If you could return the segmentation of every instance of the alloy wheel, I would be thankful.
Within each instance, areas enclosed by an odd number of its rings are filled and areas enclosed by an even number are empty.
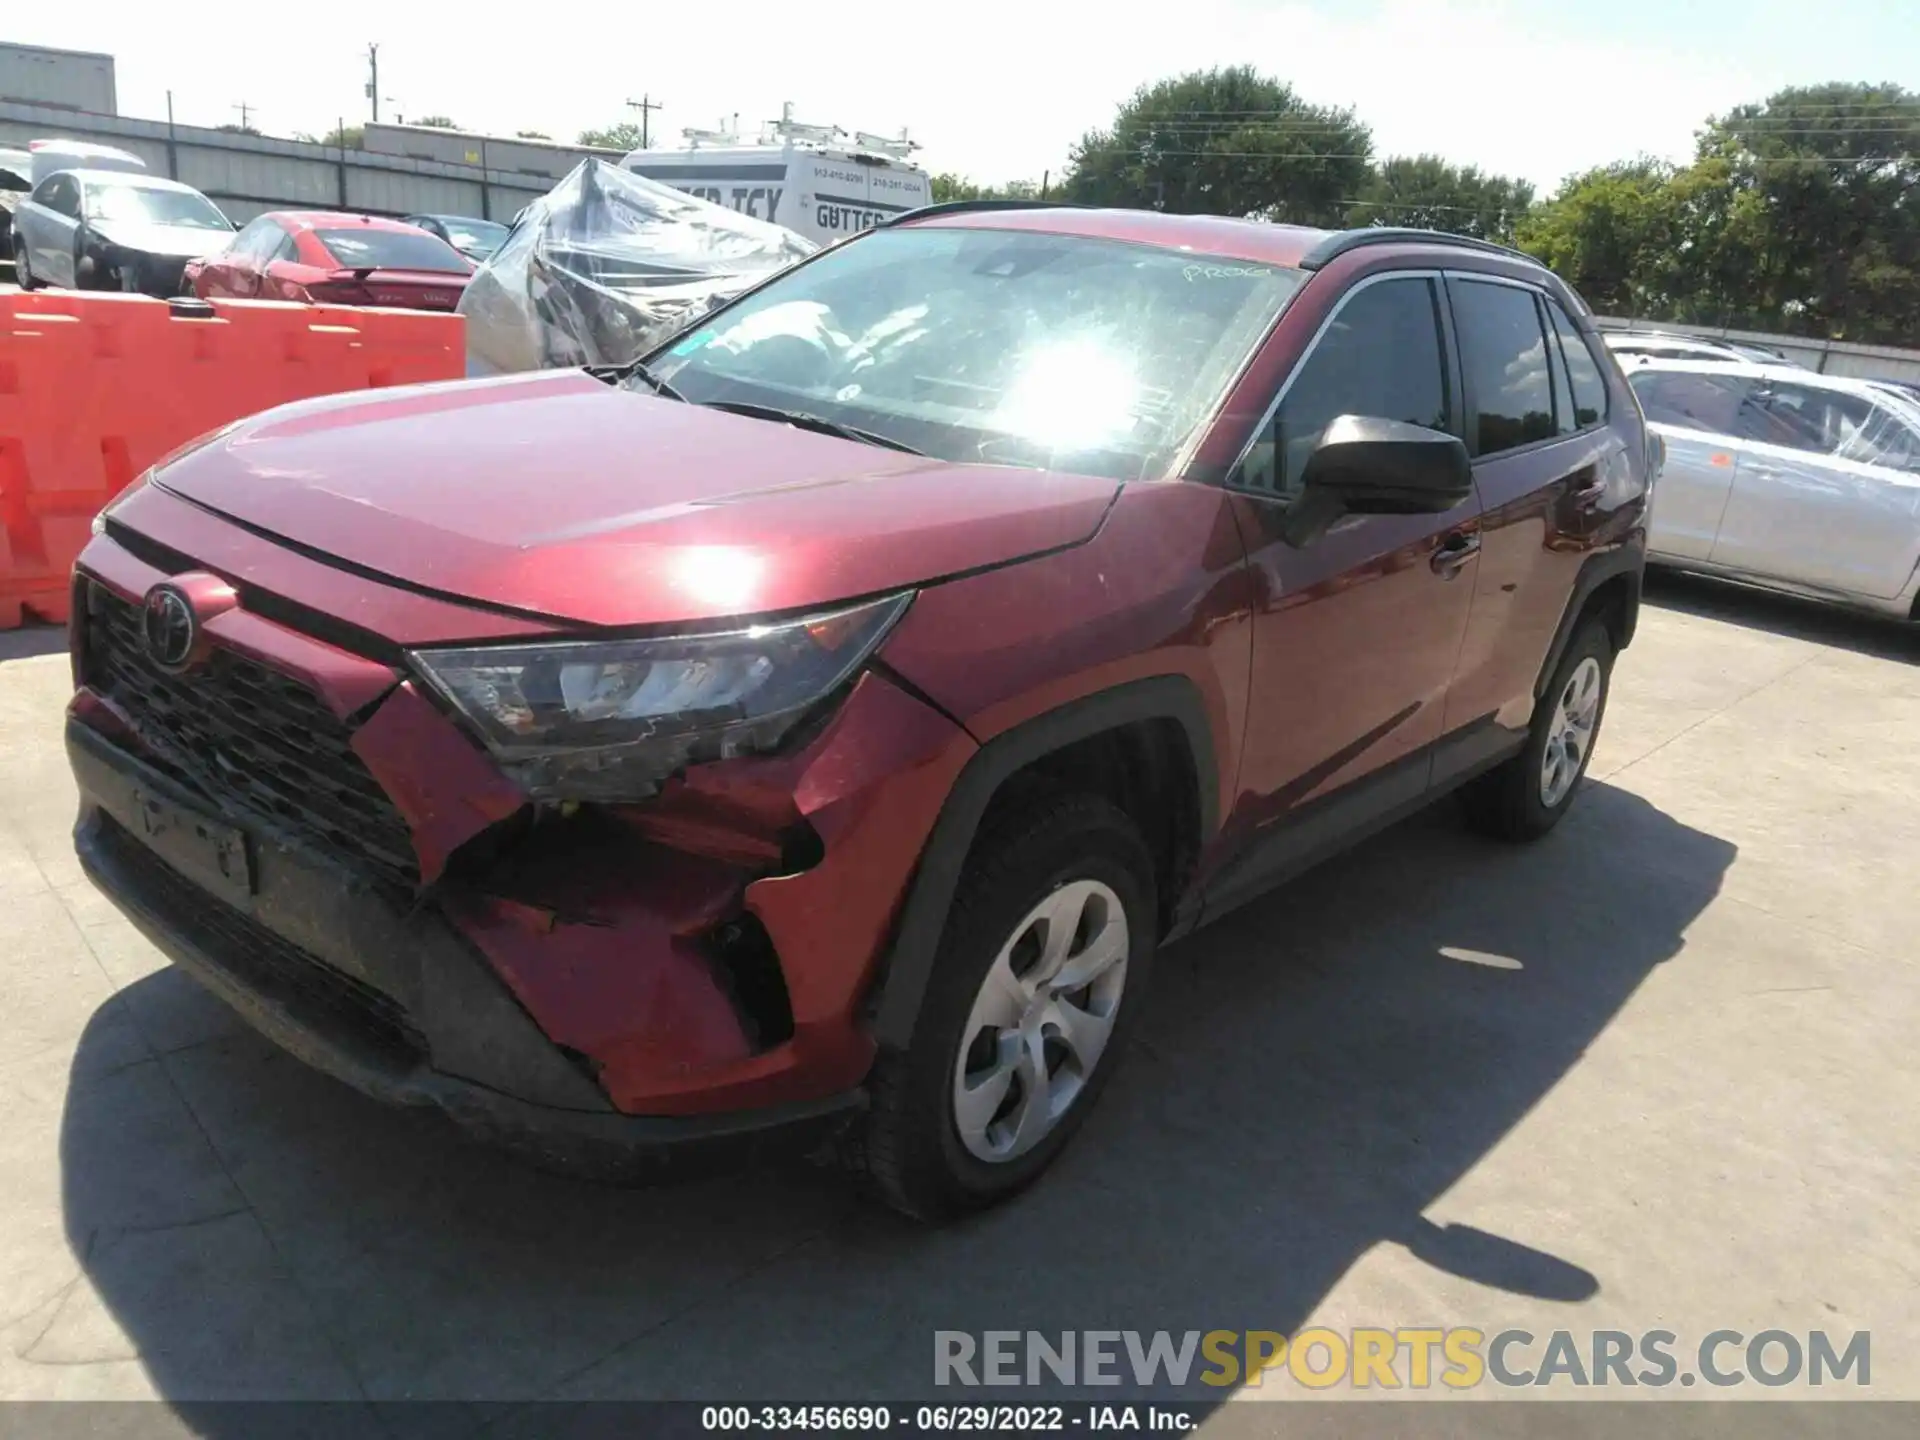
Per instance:
[[[1581,660],[1563,686],[1557,698],[1544,749],[1539,780],[1541,803],[1550,810],[1560,803],[1572,789],[1587,758],[1594,737],[1603,688],[1601,667],[1597,659],[1589,656]]]

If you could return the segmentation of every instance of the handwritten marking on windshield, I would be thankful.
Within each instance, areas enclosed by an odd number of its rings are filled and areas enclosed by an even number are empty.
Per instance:
[[[1186,265],[1182,272],[1185,279],[1190,282],[1202,279],[1247,278],[1266,278],[1273,272],[1265,268],[1245,266],[1228,266],[1196,263]]]

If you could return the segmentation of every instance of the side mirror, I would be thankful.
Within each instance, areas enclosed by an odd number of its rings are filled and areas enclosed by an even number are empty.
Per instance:
[[[1456,437],[1424,427],[1381,418],[1345,415],[1335,418],[1322,433],[1301,473],[1302,495],[1289,514],[1285,538],[1297,547],[1312,542],[1344,514],[1442,514],[1464,501],[1472,491],[1471,465],[1464,444]]]

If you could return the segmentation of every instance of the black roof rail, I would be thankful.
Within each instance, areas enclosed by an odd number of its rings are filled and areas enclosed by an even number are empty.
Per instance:
[[[983,211],[1039,209],[1054,208],[1081,208],[1072,206],[1071,202],[1041,199],[981,198],[977,199],[937,202],[900,213],[883,222],[884,227],[941,215]]]
[[[1543,263],[1525,252],[1492,242],[1451,233],[1419,228],[1382,226],[1348,230],[1335,233],[1316,245],[1298,262],[1299,269],[1318,270],[1349,251],[1371,245],[1421,243],[1474,250],[1520,260],[1537,267]]]

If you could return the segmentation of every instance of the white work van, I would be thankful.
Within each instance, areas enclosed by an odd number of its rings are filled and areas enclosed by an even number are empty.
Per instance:
[[[907,158],[916,146],[906,139],[857,134],[850,139],[837,127],[794,124],[788,105],[786,118],[769,126],[757,143],[745,143],[729,131],[685,131],[686,148],[635,150],[621,162],[623,168],[698,197],[783,226],[822,246],[932,202],[930,177]]]

